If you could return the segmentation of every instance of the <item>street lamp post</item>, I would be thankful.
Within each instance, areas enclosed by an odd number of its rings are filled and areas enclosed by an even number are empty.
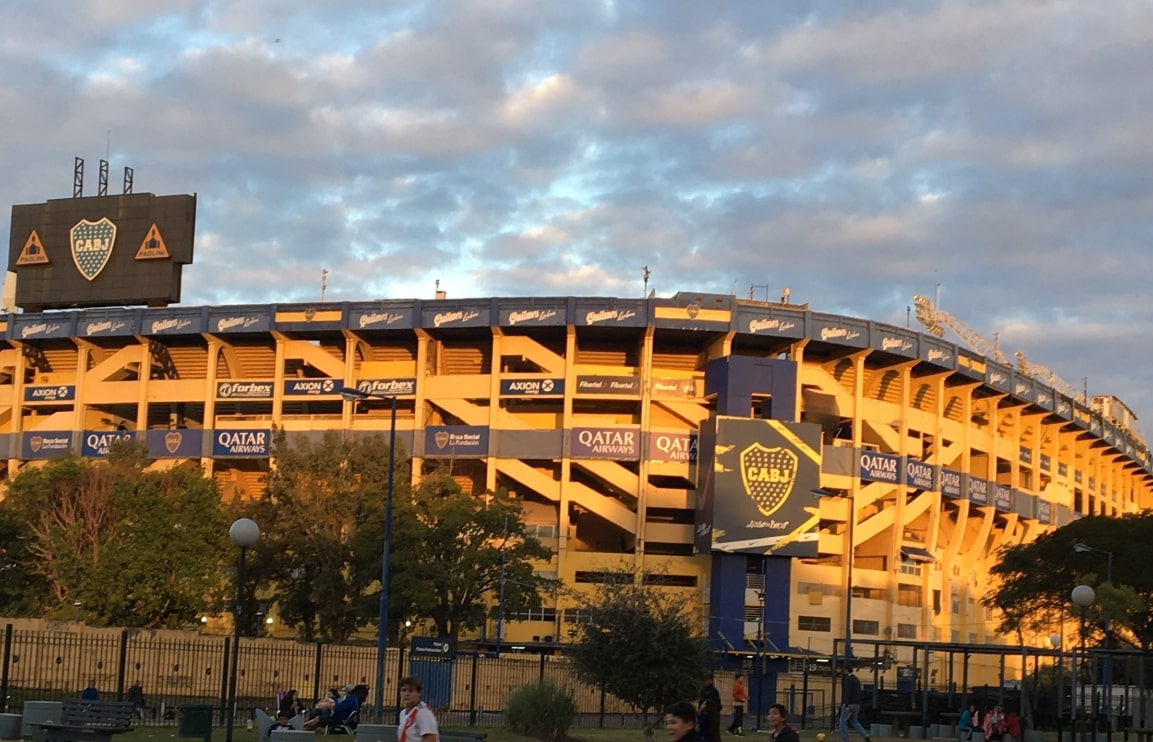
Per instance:
[[[1085,626],[1086,609],[1095,601],[1095,592],[1092,587],[1082,584],[1073,588],[1071,595],[1072,602],[1079,607],[1080,621],[1079,631],[1080,635],[1079,646],[1083,664],[1085,660],[1085,645],[1086,635]],[[1080,703],[1076,702],[1075,696],[1071,699],[1075,706],[1074,720],[1083,709],[1085,700],[1084,695],[1084,686],[1082,682]],[[1078,670],[1074,662],[1073,674],[1074,694],[1078,680]],[[1082,724],[1082,738],[1083,742],[1089,739],[1087,725]]]
[[[1061,727],[1061,722],[1063,711],[1063,684],[1062,679],[1063,661],[1062,638],[1060,634],[1052,634],[1049,638],[1049,643],[1053,649],[1058,650],[1058,657],[1054,664],[1055,684],[1057,691],[1057,713],[1058,735],[1058,742],[1062,742]]]
[[[387,481],[384,526],[384,539],[382,551],[381,588],[378,623],[376,678],[374,705],[379,719],[383,720],[384,687],[389,599],[389,574],[392,528],[397,408],[397,397],[393,395],[383,395],[343,386],[339,392],[345,400],[354,401],[370,398],[386,399],[390,402],[389,453],[387,471]]]
[[[835,497],[845,499],[848,505],[847,529],[846,534],[847,542],[844,557],[846,561],[846,579],[844,629],[844,668],[848,667],[851,661],[852,654],[851,645],[852,623],[852,593],[854,557],[855,504],[851,493],[833,491],[820,488],[810,490],[811,495],[822,497]]]
[[[1104,627],[1104,639],[1103,646],[1106,651],[1105,663],[1103,669],[1102,683],[1105,695],[1106,713],[1110,726],[1110,733],[1112,729],[1111,667],[1111,657],[1108,652],[1111,648],[1111,620],[1107,615]],[[1106,555],[1106,581],[1112,587],[1112,574],[1113,552],[1108,550],[1098,548],[1079,542],[1073,545],[1074,550],[1080,553],[1093,553]]]
[[[241,518],[233,522],[229,530],[229,537],[233,544],[239,548],[236,596],[233,621],[233,642],[229,676],[228,704],[226,710],[226,742],[232,742],[234,728],[236,705],[238,654],[243,608],[243,591],[245,576],[247,549],[256,544],[260,534],[259,526],[252,520],[247,518]]]
[[[496,634],[496,656],[499,658],[501,654],[504,624],[504,605],[506,578],[506,554],[505,550],[507,546],[508,534],[508,516],[504,516],[504,539],[501,546],[501,556],[499,586],[498,611]]]

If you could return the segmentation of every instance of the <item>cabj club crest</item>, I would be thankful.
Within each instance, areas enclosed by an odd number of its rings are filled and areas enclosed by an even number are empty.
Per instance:
[[[769,448],[755,442],[740,452],[740,466],[742,481],[746,494],[753,500],[762,516],[769,516],[782,506],[788,498],[796,481],[798,466],[798,457],[795,451],[780,446]]]
[[[118,228],[110,219],[104,217],[97,221],[81,220],[70,229],[70,253],[79,272],[89,281],[95,279],[107,265],[113,249]]]

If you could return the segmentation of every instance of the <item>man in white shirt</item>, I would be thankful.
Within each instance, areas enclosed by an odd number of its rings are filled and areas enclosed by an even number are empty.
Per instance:
[[[421,681],[413,675],[400,679],[399,691],[402,708],[399,718],[398,735],[398,742],[438,742],[439,736],[437,722],[433,713],[421,699],[422,689]]]

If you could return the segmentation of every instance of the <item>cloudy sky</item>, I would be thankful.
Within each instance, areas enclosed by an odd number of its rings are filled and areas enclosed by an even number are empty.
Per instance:
[[[913,293],[940,298],[941,305],[1010,353],[1017,349],[1093,394],[1118,394],[1142,417],[1153,416],[1153,347],[1146,321],[1152,314],[1153,114],[1153,5],[1145,0],[804,1],[542,0],[242,0],[22,0],[0,4],[1,234],[9,231],[10,205],[70,196],[74,155],[88,161],[87,195],[95,194],[97,162],[108,154],[116,193],[125,164],[135,169],[135,192],[199,194],[196,256],[184,275],[185,304],[316,300],[326,268],[328,299],[432,297],[437,279],[451,297],[501,295],[642,295],[644,266],[658,295],[696,289],[776,300],[786,285],[797,304],[905,325]]]

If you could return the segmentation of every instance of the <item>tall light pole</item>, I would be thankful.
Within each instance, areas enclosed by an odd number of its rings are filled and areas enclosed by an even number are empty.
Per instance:
[[[848,668],[851,662],[852,653],[851,646],[852,622],[852,593],[854,558],[854,533],[856,516],[855,509],[855,504],[851,493],[827,490],[822,488],[810,489],[810,494],[820,497],[833,497],[845,499],[848,505],[847,529],[846,534],[847,542],[844,556],[846,568],[846,587],[844,604],[845,608],[844,625],[844,667]]]
[[[241,518],[233,522],[229,530],[229,537],[233,544],[239,548],[236,597],[234,608],[232,653],[229,674],[228,704],[226,710],[226,742],[232,742],[236,705],[238,654],[243,608],[243,591],[245,576],[247,549],[256,544],[260,534],[259,526],[252,520],[247,518]]]
[[[498,613],[496,635],[496,654],[498,658],[500,657],[502,645],[504,622],[504,604],[506,577],[506,554],[505,550],[507,546],[508,534],[508,516],[504,516],[504,539],[501,546],[501,565],[499,583]]]
[[[1049,643],[1053,649],[1058,650],[1058,656],[1057,660],[1054,664],[1055,676],[1055,683],[1057,690],[1057,721],[1059,731],[1063,712],[1063,685],[1061,676],[1063,664],[1062,636],[1056,633],[1049,636]],[[1061,736],[1059,732],[1058,742],[1062,742]]]
[[[386,504],[384,522],[384,538],[382,551],[381,590],[379,609],[377,646],[376,681],[374,696],[374,704],[379,720],[384,718],[383,706],[389,599],[389,574],[392,526],[397,408],[397,397],[393,395],[384,395],[367,392],[348,387],[342,387],[339,392],[344,399],[352,402],[369,398],[378,398],[390,401],[389,454],[387,472]]]
[[[1095,601],[1095,592],[1092,587],[1083,584],[1075,586],[1071,593],[1072,602],[1079,607],[1080,621],[1079,631],[1080,635],[1080,652],[1083,663],[1085,660],[1085,643],[1086,637],[1085,626],[1086,609]],[[1074,719],[1078,716],[1084,705],[1084,684],[1082,684],[1081,693],[1081,700],[1077,704],[1075,696],[1072,700],[1075,708]],[[1074,694],[1076,689],[1076,684],[1079,680],[1076,665],[1074,665]],[[1083,725],[1082,730],[1082,740],[1088,740],[1088,728]]]
[[[1111,657],[1108,652],[1111,648],[1111,619],[1106,615],[1104,630],[1104,647],[1106,654],[1103,675],[1103,684],[1106,700],[1107,717],[1112,728],[1111,671]],[[1073,544],[1073,549],[1077,552],[1102,554],[1106,556],[1106,581],[1112,588],[1112,575],[1113,551],[1097,548],[1081,542]]]

